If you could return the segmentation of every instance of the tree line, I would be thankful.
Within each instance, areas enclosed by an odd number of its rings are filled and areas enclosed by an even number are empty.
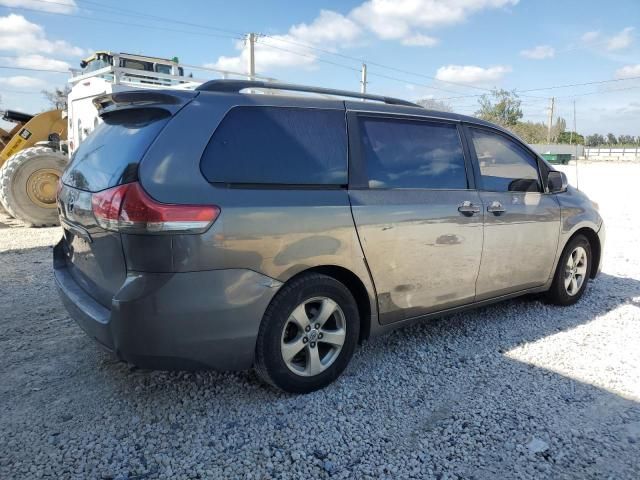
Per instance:
[[[477,117],[498,124],[514,133],[527,143],[532,144],[542,144],[547,143],[548,135],[548,125],[543,122],[522,121],[523,115],[521,101],[516,92],[502,89],[496,89],[478,98],[479,109],[473,114]],[[606,134],[582,135],[576,132],[567,130],[567,121],[559,116],[552,124],[551,135],[551,142],[559,144],[579,144],[589,146],[611,145],[624,146],[640,146],[640,136]],[[429,109],[451,112],[454,111],[451,105],[445,102],[433,99],[424,99],[416,102]]]

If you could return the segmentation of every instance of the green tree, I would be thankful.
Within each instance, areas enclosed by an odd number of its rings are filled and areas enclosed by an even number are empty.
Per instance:
[[[632,145],[636,143],[634,136],[630,135],[619,135],[618,138],[618,144],[628,145]]]
[[[597,146],[605,143],[605,138],[600,134],[595,134],[589,135],[586,137],[585,144],[588,146]]]
[[[517,122],[515,125],[508,127],[509,129],[527,143],[534,144],[546,143],[547,127],[545,124],[538,122],[532,122],[529,121],[525,122]]]
[[[516,125],[519,120],[523,117],[521,106],[521,101],[515,91],[510,91],[502,89],[495,89],[489,94],[482,95],[478,100],[480,108],[475,114],[479,118],[496,123],[505,127],[511,127]]]
[[[581,145],[585,143],[585,137],[581,135],[576,132],[570,132],[564,131],[558,135],[557,139],[557,143],[566,144],[579,144]]]

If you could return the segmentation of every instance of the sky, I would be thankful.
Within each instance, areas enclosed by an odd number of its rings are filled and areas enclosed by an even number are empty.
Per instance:
[[[282,81],[353,90],[360,89],[361,63],[367,62],[368,92],[410,99],[432,98],[444,101],[459,113],[472,114],[478,109],[478,97],[495,87],[516,90],[520,95],[525,120],[546,121],[550,96],[556,97],[554,116],[564,116],[570,128],[573,124],[573,105],[575,100],[577,130],[582,134],[610,133],[640,136],[640,1],[636,0],[409,0],[326,0],[322,1],[192,0],[171,1],[71,0],[0,0],[0,109],[14,109],[33,113],[49,108],[40,90],[64,85],[69,78],[68,69],[97,49],[171,58],[177,56],[183,64],[246,73],[248,52],[242,36],[251,31],[259,34],[256,45],[256,73]],[[193,70],[196,79],[220,78],[216,72],[208,70]],[[35,71],[45,69],[63,73]]]

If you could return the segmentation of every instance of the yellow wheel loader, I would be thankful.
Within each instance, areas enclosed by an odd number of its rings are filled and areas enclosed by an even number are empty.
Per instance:
[[[62,110],[51,110],[34,116],[14,111],[5,111],[2,119],[17,124],[9,133],[0,128],[0,202],[8,214],[30,226],[45,226],[58,224],[56,197],[58,181],[67,163],[67,157],[65,142],[67,138],[67,121]]]

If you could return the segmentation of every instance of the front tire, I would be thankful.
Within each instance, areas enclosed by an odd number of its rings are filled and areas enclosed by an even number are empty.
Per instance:
[[[576,235],[567,244],[564,249],[557,266],[552,285],[547,294],[547,299],[550,303],[563,306],[573,305],[580,299],[586,290],[591,271],[592,263],[592,253],[590,244],[586,237],[582,235]]]
[[[2,166],[0,170],[0,202],[10,216],[20,220],[29,226],[50,226],[59,224],[56,200],[57,183],[67,163],[67,157],[63,152],[47,147],[40,146],[25,149],[10,157]]]
[[[357,305],[350,291],[340,282],[329,276],[313,273],[303,275],[288,282],[274,298],[265,313],[261,323],[256,346],[255,370],[263,380],[287,392],[294,393],[307,393],[324,387],[333,382],[347,366],[355,350],[358,341],[360,321]]]

